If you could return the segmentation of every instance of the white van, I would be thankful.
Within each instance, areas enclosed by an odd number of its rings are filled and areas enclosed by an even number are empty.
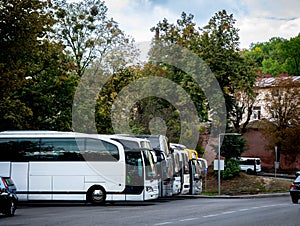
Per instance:
[[[239,160],[239,164],[241,169],[241,171],[245,172],[249,174],[254,174],[260,172],[261,172],[261,160],[260,158],[248,157],[242,157],[237,160]]]

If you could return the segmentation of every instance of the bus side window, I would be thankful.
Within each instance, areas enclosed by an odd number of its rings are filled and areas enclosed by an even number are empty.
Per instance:
[[[85,158],[89,161],[118,161],[119,159],[119,152],[118,147],[108,142],[97,139],[86,139],[85,155],[84,153]]]
[[[1,153],[0,158],[1,161],[31,161],[38,160],[39,156],[39,139],[9,139],[3,138],[5,139],[0,139],[0,149]]]
[[[83,159],[80,153],[80,149],[82,149],[82,139],[68,138],[42,138],[41,141],[41,145],[40,160],[49,161],[82,161]]]

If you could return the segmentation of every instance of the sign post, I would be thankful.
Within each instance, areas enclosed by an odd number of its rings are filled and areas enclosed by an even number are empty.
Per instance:
[[[275,161],[274,165],[275,175],[274,175],[276,179],[276,171],[279,167],[279,164],[277,160],[277,146],[275,146]]]

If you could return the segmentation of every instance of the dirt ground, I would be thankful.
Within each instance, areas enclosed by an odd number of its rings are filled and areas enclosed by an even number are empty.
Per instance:
[[[244,173],[240,173],[240,175],[232,179],[221,179],[221,193],[227,195],[255,194],[265,193],[284,192],[288,192],[290,186],[292,182],[292,179],[288,180],[277,178],[270,178],[253,175],[249,175]],[[203,193],[205,193],[213,195],[218,193],[218,180],[217,176],[214,172],[210,172],[207,176],[203,178]]]

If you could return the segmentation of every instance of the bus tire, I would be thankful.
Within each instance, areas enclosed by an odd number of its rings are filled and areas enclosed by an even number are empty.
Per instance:
[[[101,186],[92,186],[87,192],[86,198],[87,202],[89,202],[93,205],[101,205],[105,203],[106,197],[106,193],[105,189]]]

